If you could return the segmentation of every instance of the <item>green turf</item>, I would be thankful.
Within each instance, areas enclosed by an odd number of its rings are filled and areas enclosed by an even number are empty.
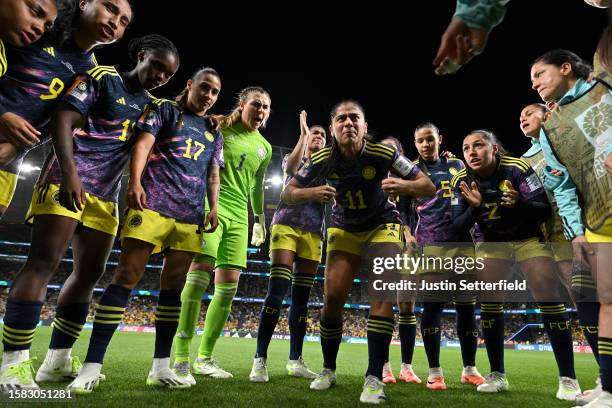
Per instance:
[[[141,333],[116,333],[108,351],[103,371],[109,377],[92,395],[76,397],[69,407],[225,407],[248,406],[258,408],[276,407],[321,406],[337,408],[357,406],[367,360],[367,345],[341,344],[338,362],[338,384],[328,391],[318,392],[308,390],[308,380],[290,378],[284,375],[284,366],[288,355],[289,341],[272,341],[269,353],[270,382],[266,384],[252,384],[248,379],[255,347],[255,339],[221,338],[218,343],[215,356],[223,367],[235,375],[230,380],[200,379],[196,386],[189,389],[169,391],[145,387],[145,381],[151,363],[154,335]],[[460,353],[458,349],[442,348],[441,360],[449,389],[445,391],[429,391],[424,385],[400,384],[386,386],[388,406],[412,405],[420,407],[547,407],[570,407],[572,403],[557,401],[554,396],[557,388],[557,372],[552,352],[506,351],[506,368],[511,388],[509,392],[492,395],[477,394],[473,387],[460,384]],[[596,366],[590,354],[575,354],[577,374],[583,388],[592,388],[596,377]],[[37,367],[42,362],[50,335],[50,327],[38,328],[31,355],[38,357]],[[319,343],[305,343],[304,360],[317,372],[322,362]],[[427,368],[423,347],[417,347],[413,364],[418,375],[425,381]],[[75,347],[75,352],[83,360],[91,331],[85,330]],[[397,374],[400,364],[400,347],[391,346],[391,360]],[[480,348],[477,359],[479,369],[484,373],[488,367],[485,350]],[[200,337],[196,337],[192,345],[192,356],[196,353]],[[58,388],[60,385],[43,384],[43,388]],[[10,403],[11,408],[24,405]]]

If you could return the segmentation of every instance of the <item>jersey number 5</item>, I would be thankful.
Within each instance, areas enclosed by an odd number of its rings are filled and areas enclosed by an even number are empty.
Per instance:
[[[58,78],[53,78],[48,88],[49,92],[48,94],[44,94],[39,97],[42,100],[49,100],[54,99],[59,97],[64,88],[64,83]]]

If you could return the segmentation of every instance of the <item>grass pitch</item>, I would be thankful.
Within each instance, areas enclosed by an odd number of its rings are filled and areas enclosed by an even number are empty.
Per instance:
[[[265,384],[250,383],[248,379],[256,344],[255,339],[219,338],[215,356],[223,368],[233,373],[235,378],[224,380],[196,377],[198,384],[190,389],[168,391],[145,386],[146,377],[152,361],[154,334],[142,333],[116,333],[109,348],[103,370],[109,379],[90,395],[73,397],[72,401],[59,404],[71,407],[230,407],[245,406],[258,408],[279,407],[353,407],[359,404],[359,396],[367,363],[367,345],[342,344],[338,357],[337,385],[328,391],[310,391],[308,380],[286,377],[284,368],[288,355],[289,341],[271,341],[268,359],[270,382]],[[461,362],[459,349],[442,348],[441,357],[448,391],[432,391],[421,385],[400,383],[386,386],[387,406],[450,407],[503,407],[538,408],[571,407],[572,403],[555,400],[558,376],[553,354],[549,352],[538,352],[506,350],[506,368],[511,391],[493,395],[478,394],[473,387],[460,384]],[[583,389],[593,388],[597,373],[596,364],[590,354],[575,354],[577,376]],[[38,327],[31,355],[38,357],[36,368],[44,358],[51,331],[49,327]],[[319,343],[304,344],[304,359],[315,372],[320,370],[322,361]],[[422,347],[417,347],[413,363],[416,372],[425,382],[427,370],[426,356]],[[83,360],[91,331],[85,329],[73,352]],[[484,375],[489,371],[485,349],[479,349],[477,358],[478,368]],[[400,348],[391,346],[391,362],[397,377],[400,367]],[[192,356],[195,356],[200,338],[196,336],[192,345]],[[62,388],[66,384],[39,384],[44,388]],[[33,406],[29,404],[9,402],[7,407]]]

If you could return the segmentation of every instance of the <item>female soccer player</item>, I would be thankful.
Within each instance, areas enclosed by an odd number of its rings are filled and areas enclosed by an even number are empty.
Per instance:
[[[47,250],[62,255],[71,241],[77,267],[68,278],[59,294],[49,351],[36,376],[36,381],[60,381],[77,374],[70,358],[72,346],[78,337],[87,316],[93,288],[104,271],[118,227],[117,203],[123,170],[128,160],[133,141],[132,130],[142,112],[154,99],[148,91],[163,85],[175,74],[179,64],[178,51],[170,40],[158,35],[149,35],[129,41],[129,55],[136,63],[135,69],[120,74],[113,66],[99,66],[79,76],[66,94],[52,121],[51,130],[55,154],[51,154],[41,174],[27,217],[34,225],[34,231],[41,232],[33,241],[33,245],[44,241]],[[79,123],[84,123],[79,129],[73,130]],[[32,253],[40,253],[40,248],[35,248]]]
[[[545,329],[552,345],[560,375],[557,399],[574,400],[581,392],[575,377],[569,316],[557,290],[558,281],[551,250],[541,239],[540,224],[550,217],[550,206],[543,187],[533,169],[523,160],[500,154],[503,150],[494,134],[486,130],[476,130],[465,137],[463,143],[464,160],[469,167],[455,174],[450,185],[454,189],[452,215],[454,229],[457,234],[464,234],[474,226],[482,236],[476,254],[484,259],[483,268],[477,270],[478,280],[494,282],[507,278],[514,259],[527,280],[533,297],[539,304]],[[478,392],[494,393],[509,389],[504,367],[503,293],[488,293],[481,295],[481,326],[492,371],[486,378],[486,382],[477,387]]]
[[[132,16],[130,5],[124,0],[115,2],[96,0],[91,2],[81,2],[82,12],[77,18],[78,25],[71,38],[64,43],[40,41],[34,45],[14,50],[17,57],[11,60],[7,75],[0,79],[0,109],[6,109],[2,117],[8,116],[20,123],[30,123],[35,126],[42,126],[48,121],[53,109],[61,102],[60,96],[65,83],[73,80],[73,74],[62,62],[71,63],[77,73],[94,67],[92,48],[97,44],[110,43],[121,37]],[[57,268],[77,226],[76,214],[61,210],[59,216],[48,208],[59,210],[59,191],[57,178],[46,203],[47,207],[36,220],[32,233],[32,242],[28,259],[13,283],[7,302],[3,333],[4,354],[0,371],[0,388],[5,391],[21,388],[38,388],[31,375],[32,370],[29,350],[39,318],[46,292],[47,283]],[[98,211],[112,221],[109,225],[89,224],[79,230],[73,243],[75,259],[74,273],[67,283],[62,301],[78,303],[88,303],[94,284],[104,271],[106,259],[112,245],[114,230],[114,204],[108,201]],[[6,190],[11,180],[16,181],[16,174],[0,171],[0,204],[5,203],[1,198],[11,198],[13,189]],[[33,197],[46,199],[44,191],[38,189]],[[99,251],[91,255],[83,248],[93,246]],[[87,308],[79,307],[79,311],[69,312],[78,314],[87,313]],[[108,24],[112,29],[112,35],[101,30]],[[101,240],[100,229],[110,235]],[[18,85],[12,82],[20,78],[24,81]],[[56,36],[61,36],[63,32],[51,32]],[[72,28],[63,27],[70,33]],[[40,91],[43,83],[46,90]],[[50,190],[52,184],[45,184]],[[84,292],[76,294],[75,289]]]
[[[420,384],[422,381],[414,372],[412,368],[412,359],[414,351],[416,336],[416,317],[414,311],[415,302],[402,299],[403,296],[398,296],[399,320],[399,331],[402,361],[399,379],[408,383],[415,383]],[[411,247],[416,245],[416,238],[412,235],[411,230],[413,227],[413,218],[412,197],[405,195],[401,196],[397,196],[395,200],[402,224],[404,237],[407,247]],[[402,156],[404,152],[401,142],[396,137],[388,136],[379,143],[395,148]],[[383,368],[383,382],[395,384],[397,381],[392,371],[391,365],[388,358]],[[396,178],[397,174],[392,173]]]
[[[553,209],[552,217],[543,226],[543,233],[546,241],[551,242],[554,256],[561,281],[577,306],[579,321],[584,335],[592,349],[596,361],[598,361],[598,354],[597,345],[598,337],[597,320],[599,312],[599,304],[596,300],[595,286],[588,269],[577,269],[572,277],[572,247],[565,237],[563,230],[563,222],[558,213],[558,209],[553,192],[545,190]],[[520,126],[525,136],[529,137],[532,145],[528,151],[523,154],[522,158],[534,169],[541,181],[544,181],[544,171],[547,165],[540,142],[540,132],[545,120],[551,113],[544,104],[530,104],[521,110],[520,121]]]
[[[27,1],[19,0],[6,0],[0,4],[0,77],[4,75],[8,64],[4,42],[15,47],[22,47],[38,41],[46,31],[50,30],[58,14],[58,8],[55,0],[31,0]],[[11,160],[16,151],[16,147],[10,143],[0,143],[0,166]],[[7,134],[6,130],[0,127],[0,131]]]
[[[175,102],[160,99],[148,107],[135,125],[140,130],[133,148],[130,166],[130,181],[127,194],[129,210],[121,233],[122,249],[119,264],[96,309],[93,329],[85,363],[79,374],[67,388],[79,393],[90,393],[97,386],[104,356],[109,343],[121,320],[131,292],[142,277],[150,254],[164,251],[165,258],[160,280],[160,291],[156,312],[156,332],[154,361],[146,382],[147,385],[171,388],[184,388],[192,386],[190,382],[175,375],[170,368],[169,359],[172,341],[176,331],[180,309],[180,292],[193,255],[198,252],[201,244],[200,229],[209,225],[209,232],[217,227],[216,211],[219,187],[219,168],[223,166],[223,138],[219,132],[212,133],[204,116],[217,100],[221,87],[220,77],[212,68],[204,68],[197,71],[187,82],[187,86]],[[204,200],[207,196],[211,207],[204,220]]]
[[[0,5],[0,77],[6,72],[7,64],[4,43],[5,42],[15,47],[23,47],[38,41],[46,31],[50,30],[58,14],[58,8],[55,0],[5,0]]]
[[[267,366],[267,350],[277,324],[287,290],[291,287],[291,304],[289,314],[290,344],[289,360],[286,366],[287,375],[313,379],[317,375],[308,369],[302,358],[302,349],[307,327],[308,305],[309,296],[321,258],[324,209],[321,203],[311,202],[293,206],[287,205],[281,201],[278,206],[271,223],[270,259],[271,263],[269,287],[262,309],[258,331],[257,349],[249,379],[253,382],[269,382]],[[282,168],[285,174],[285,186],[301,167],[310,165],[310,156],[326,146],[326,131],[320,126],[307,127],[307,113],[303,110],[300,115],[300,123],[301,135],[292,152],[283,158]],[[319,190],[330,190],[330,186],[322,185]]]
[[[572,240],[575,263],[586,265],[596,283],[600,304],[598,324],[598,344],[601,386],[604,392],[597,389],[584,398],[580,398],[576,403],[596,407],[612,406],[612,350],[612,301],[612,285],[605,272],[612,261],[612,252],[610,244],[612,240],[612,181],[604,164],[612,158],[612,139],[609,127],[598,120],[608,117],[612,106],[612,75],[604,70],[598,73],[590,83],[591,69],[587,63],[575,54],[566,50],[552,50],[537,58],[531,68],[531,78],[533,86],[544,102],[553,107],[551,114],[540,131],[540,142],[547,165],[545,172],[545,186],[554,192],[566,238]]]
[[[237,105],[230,115],[221,119],[222,131],[225,139],[224,150],[225,169],[221,173],[221,189],[218,212],[219,228],[212,233],[204,234],[201,253],[195,257],[189,271],[184,289],[181,294],[182,306],[175,351],[175,370],[178,375],[191,378],[189,368],[189,347],[199,315],[201,298],[209,283],[211,275],[215,271],[215,292],[206,314],[205,326],[197,356],[193,366],[194,373],[219,378],[233,377],[230,373],[220,368],[213,356],[214,347],[229,315],[233,298],[236,292],[240,273],[246,266],[248,235],[248,215],[247,206],[250,199],[255,218],[251,243],[258,246],[264,242],[266,234],[263,197],[265,173],[272,154],[271,146],[258,130],[266,124],[270,113],[271,99],[267,91],[259,87],[247,87],[240,92]]]
[[[97,65],[93,51],[95,47],[113,43],[122,37],[133,16],[130,4],[127,0],[84,0],[79,2],[76,10],[61,13],[52,30],[36,43],[20,48],[6,46],[7,59],[9,63],[5,74],[0,80],[0,144],[9,143],[16,148],[0,165],[0,217],[10,204],[16,187],[20,166],[27,152],[44,141],[48,133],[45,128],[58,105],[65,89],[73,82],[76,74],[85,72]],[[77,2],[72,2],[73,9]]]
[[[466,234],[458,240],[455,235],[452,224],[451,209],[452,191],[449,183],[455,175],[466,167],[460,159],[441,155],[440,150],[443,138],[438,129],[433,123],[423,123],[415,129],[414,144],[419,154],[416,164],[435,184],[437,191],[433,197],[416,198],[414,205],[417,218],[414,229],[418,245],[423,246],[423,255],[442,258],[455,257],[474,258],[470,235]],[[445,390],[446,386],[440,362],[441,320],[446,295],[432,292],[422,294],[424,299],[421,323],[421,331],[429,366],[427,388],[434,390]],[[460,341],[463,364],[463,371],[460,379],[463,384],[481,385],[485,378],[476,370],[477,332],[475,317],[475,299],[468,293],[454,293],[453,298],[456,311],[457,334]],[[473,271],[464,274],[453,271],[427,270],[420,270],[420,278],[434,282],[445,280],[467,279],[472,277]],[[465,246],[459,246],[458,241],[469,243]]]
[[[314,390],[326,390],[335,383],[336,358],[342,337],[342,311],[355,274],[359,272],[364,249],[373,244],[377,255],[392,257],[400,253],[402,237],[399,214],[393,201],[388,198],[397,194],[423,195],[434,194],[434,185],[413,164],[394,149],[381,144],[363,140],[368,129],[363,108],[356,101],[342,101],[332,110],[330,131],[333,138],[331,147],[323,149],[311,156],[312,165],[302,169],[287,185],[281,195],[281,200],[290,205],[311,201],[327,202],[335,198],[332,214],[332,220],[327,236],[327,259],[325,273],[325,297],[320,326],[324,365],[322,372],[309,386]],[[382,378],[382,370],[387,357],[394,325],[392,303],[372,300],[368,325],[368,343],[369,365],[360,401],[368,403],[380,403],[385,401]],[[315,186],[327,182],[332,188],[314,196]],[[386,178],[392,169],[403,178]]]

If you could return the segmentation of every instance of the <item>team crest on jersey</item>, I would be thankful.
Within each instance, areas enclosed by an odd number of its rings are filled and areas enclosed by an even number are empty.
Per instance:
[[[207,131],[204,134],[205,138],[210,142],[212,142],[214,141],[214,137],[213,134]]]
[[[128,226],[131,228],[135,228],[140,226],[141,224],[142,226],[142,216],[141,216],[137,214],[130,217],[130,219],[128,221]]]
[[[87,96],[87,87],[86,83],[82,81],[78,81],[78,83],[73,88],[70,94],[74,97],[81,101],[81,102],[85,100]]]
[[[257,151],[257,154],[261,161],[262,160],[265,158],[266,154],[266,152],[263,146],[260,146]]]
[[[512,182],[508,180],[501,180],[499,184],[499,190],[502,192],[506,192],[513,188]]]
[[[455,175],[459,172],[458,171],[457,169],[453,167],[449,167],[449,170],[450,174],[454,176]]]
[[[52,194],[51,199],[53,202],[60,203],[60,193],[61,192],[57,191]]]
[[[376,175],[376,169],[372,166],[365,166],[362,170],[362,177],[366,180],[372,180]]]
[[[149,110],[147,113],[145,120],[145,124],[152,127],[155,122],[156,115],[154,111],[153,110]]]

